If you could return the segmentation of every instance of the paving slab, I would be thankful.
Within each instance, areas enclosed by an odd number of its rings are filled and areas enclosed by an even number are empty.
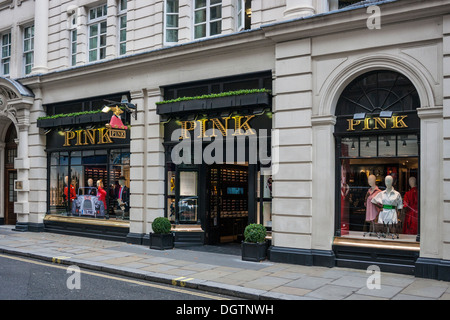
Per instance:
[[[15,232],[5,226],[0,226],[0,253],[12,254],[52,262],[58,256],[58,263],[65,265],[77,265],[81,268],[95,270],[163,283],[171,284],[181,277],[189,280],[185,282],[186,287],[250,299],[325,300],[422,300],[433,299],[450,300],[450,282],[416,278],[412,276],[387,273],[381,273],[381,290],[368,290],[366,283],[369,276],[364,270],[304,266],[266,261],[258,263],[243,261],[239,256],[213,252],[211,246],[206,253],[200,249],[188,250],[181,248],[166,251],[152,250],[145,246],[127,244],[110,241],[47,233]]]

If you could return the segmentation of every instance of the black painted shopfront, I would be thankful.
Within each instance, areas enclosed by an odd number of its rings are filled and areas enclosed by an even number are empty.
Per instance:
[[[366,268],[373,263],[380,266],[382,270],[414,274],[414,266],[419,254],[420,228],[420,121],[416,109],[420,107],[420,101],[416,89],[408,79],[399,73],[388,71],[373,71],[357,78],[343,91],[336,108],[336,123],[335,127],[336,147],[335,241],[333,246],[337,266]],[[393,189],[400,194],[402,203],[396,209],[398,215],[393,224],[380,218],[380,209],[372,204],[372,192],[378,193],[386,189],[385,180],[387,176],[393,177]]]
[[[38,126],[46,130],[47,174],[47,214],[44,220],[45,231],[124,241],[129,231],[130,141],[130,113],[121,106],[121,102],[127,93],[120,94],[55,104],[46,106],[47,116],[38,120]],[[106,110],[102,110],[106,106],[111,106]]]
[[[165,187],[166,191],[165,214],[174,225],[176,246],[199,244],[216,244],[242,241],[245,227],[250,223],[263,223],[269,231],[271,227],[271,175],[265,172],[265,168],[270,166],[270,131],[272,127],[271,104],[271,72],[260,73],[164,87],[166,103],[158,104],[158,111],[164,124],[164,135],[166,174]],[[194,97],[183,99],[176,99],[182,97]]]

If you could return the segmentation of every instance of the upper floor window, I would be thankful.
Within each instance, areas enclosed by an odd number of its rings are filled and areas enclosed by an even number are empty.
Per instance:
[[[1,37],[1,46],[2,50],[1,59],[1,74],[4,76],[8,76],[10,73],[10,67],[11,47],[11,33],[10,32],[3,34]]]
[[[350,5],[360,2],[362,2],[362,0],[339,0],[338,3],[339,8],[343,8]]]
[[[126,50],[127,30],[127,0],[120,0],[119,3],[119,55],[123,55],[126,54]]]
[[[222,31],[222,0],[195,0],[194,15],[194,38],[197,39],[220,34]]]
[[[179,0],[165,0],[165,19],[164,23],[165,33],[165,43],[174,43],[178,42],[179,15]]]
[[[236,0],[237,2],[237,31],[246,30],[251,28],[251,0]]]
[[[24,70],[25,74],[30,74],[34,65],[34,25],[32,26],[26,27],[24,28],[23,37],[23,45],[24,65]]]
[[[77,31],[76,16],[74,15],[71,19],[71,23],[69,33],[70,31],[70,62],[71,66],[75,66],[77,61]]]
[[[107,24],[106,17],[107,19],[107,5],[103,5],[90,9],[89,12],[89,62],[105,59],[106,57],[106,46]]]

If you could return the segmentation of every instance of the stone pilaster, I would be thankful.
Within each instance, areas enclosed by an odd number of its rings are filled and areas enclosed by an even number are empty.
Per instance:
[[[49,1],[45,0],[35,0],[35,18],[34,53],[34,66],[32,70],[33,74],[46,73],[48,70],[48,57],[49,29]]]

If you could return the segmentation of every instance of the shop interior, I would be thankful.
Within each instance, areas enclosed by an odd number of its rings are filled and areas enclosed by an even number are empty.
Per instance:
[[[398,226],[396,226],[395,232],[398,237],[394,237],[396,241],[410,241],[415,242],[418,231],[418,221],[419,217],[418,194],[417,190],[419,173],[419,165],[417,157],[405,157],[403,158],[384,158],[362,159],[341,159],[341,197],[340,201],[341,209],[341,236],[345,237],[373,239],[387,239],[391,241],[392,237],[387,237],[382,236],[386,231],[381,224],[378,223],[378,217],[373,220],[367,214],[366,196],[370,187],[368,182],[370,174],[375,176],[376,185],[381,191],[386,189],[385,182],[386,175],[393,176],[393,189],[399,192],[404,203],[402,209],[398,210]],[[413,199],[408,203],[408,199]]]
[[[74,216],[88,218],[113,219],[128,220],[129,216],[130,154],[128,150],[122,149],[115,150],[95,150],[67,152],[52,152],[50,159],[50,172],[49,213],[65,216]]]

